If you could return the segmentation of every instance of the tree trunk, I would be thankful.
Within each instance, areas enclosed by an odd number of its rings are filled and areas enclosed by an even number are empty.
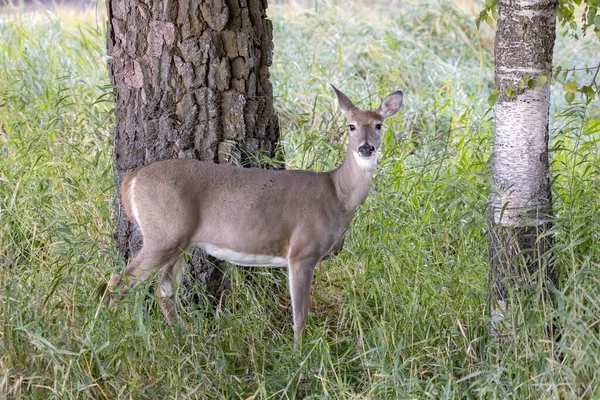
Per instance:
[[[495,43],[495,72],[496,88],[500,93],[495,109],[495,130],[493,148],[492,183],[493,191],[489,221],[490,297],[491,330],[494,336],[510,334],[509,321],[503,319],[509,307],[510,292],[521,293],[521,288],[542,285],[546,289],[555,282],[555,274],[550,263],[551,236],[547,234],[552,222],[552,213],[548,151],[548,135],[550,88],[548,84],[537,85],[531,90],[526,83],[523,89],[519,88],[518,81],[534,79],[541,75],[550,77],[555,37],[556,0],[499,0],[497,28]],[[515,91],[513,97],[506,94],[507,88]]]
[[[107,28],[108,65],[111,79],[116,88],[116,120],[114,161],[118,185],[124,176],[139,166],[162,159],[177,158],[193,158],[221,163],[239,163],[243,165],[255,165],[261,153],[274,158],[279,136],[278,120],[273,109],[273,99],[268,67],[272,64],[272,22],[266,18],[267,0],[107,0],[108,17]],[[126,220],[119,198],[116,202],[117,229],[116,236],[118,250],[127,259],[141,248],[141,238],[134,224]],[[200,250],[194,250],[192,257],[192,276],[213,285],[221,280],[212,262],[208,262]]]

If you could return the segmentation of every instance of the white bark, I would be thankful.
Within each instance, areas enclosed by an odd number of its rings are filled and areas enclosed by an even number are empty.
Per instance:
[[[501,93],[495,109],[495,122],[493,165],[492,169],[493,187],[491,223],[514,227],[537,226],[546,222],[550,196],[548,158],[548,122],[550,90],[548,85],[531,89],[518,89],[517,83],[527,75],[531,78],[550,74],[555,34],[556,0],[498,0],[499,15],[495,47],[496,87]],[[508,87],[516,91],[516,95],[511,99],[505,94]],[[537,212],[538,208],[542,209],[541,213]]]
[[[496,61],[496,85],[501,94],[495,109],[496,130],[494,136],[492,218],[494,224],[518,227],[543,225],[546,221],[550,195],[547,148],[548,144],[548,122],[550,90],[548,85],[531,89],[519,90],[517,84],[525,75],[534,78],[540,75],[549,75],[554,43],[556,0],[499,0],[499,14],[497,34],[495,45]],[[518,93],[511,99],[504,93],[509,86]],[[541,205],[542,213],[536,212]]]
[[[496,125],[494,140],[494,149],[493,174],[495,192],[492,200],[493,222],[507,226],[539,225],[545,223],[544,214],[532,213],[538,206],[549,204],[549,174],[547,158],[547,149],[548,115],[550,95],[549,85],[520,93],[513,101],[505,101],[498,104],[495,111]],[[538,217],[532,218],[532,214]]]
[[[499,14],[495,45],[495,58],[496,88],[500,93],[495,109],[495,126],[492,173],[492,193],[489,227],[490,286],[491,296],[490,300],[491,332],[496,338],[508,335],[514,330],[505,325],[511,320],[502,318],[510,307],[509,287],[518,288],[518,282],[534,282],[542,264],[548,281],[554,281],[554,271],[548,265],[548,254],[552,244],[552,238],[544,234],[551,225],[551,198],[548,153],[548,132],[550,88],[546,85],[532,89],[519,89],[517,83],[527,76],[534,79],[541,75],[550,76],[555,35],[556,0],[499,0],[498,5]],[[509,87],[517,94],[511,98],[506,93]]]

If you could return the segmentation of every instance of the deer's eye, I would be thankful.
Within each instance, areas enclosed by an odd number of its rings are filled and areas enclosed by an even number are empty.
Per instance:
[[[349,127],[350,131],[354,131],[356,130],[356,126],[352,124],[350,124]]]
[[[375,126],[377,130],[381,130],[382,126],[382,124],[378,123],[380,124],[376,124],[376,126]]]

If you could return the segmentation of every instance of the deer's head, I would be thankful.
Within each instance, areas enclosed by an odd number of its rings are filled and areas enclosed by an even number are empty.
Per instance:
[[[387,96],[383,101],[380,107],[374,111],[367,111],[357,108],[347,96],[332,85],[337,97],[340,108],[347,119],[349,133],[348,150],[348,154],[352,156],[360,168],[366,170],[373,170],[377,163],[378,151],[381,143],[382,127],[385,120],[397,114],[401,107],[403,102],[403,92],[397,91]]]

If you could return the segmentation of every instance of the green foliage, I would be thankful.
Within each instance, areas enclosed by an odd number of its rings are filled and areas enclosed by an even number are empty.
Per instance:
[[[556,12],[558,22],[563,29],[563,36],[569,36],[575,39],[580,38],[578,30],[584,37],[590,28],[600,39],[600,15],[598,12],[599,0],[559,0]],[[476,19],[477,28],[484,22],[491,26],[493,26],[498,16],[498,0],[486,0],[483,8]]]
[[[564,63],[572,63],[573,60],[565,59],[559,63],[555,61],[552,74],[554,78],[541,74],[532,79],[527,74],[520,80],[513,83],[520,89],[528,88],[533,89],[537,86],[542,86],[548,83],[553,85],[563,83],[564,97],[568,105],[575,100],[577,92],[588,104],[600,95],[600,85],[597,79],[600,71],[600,60],[598,60],[598,46],[582,46],[579,51],[586,52],[585,57],[586,61],[585,66],[575,64],[568,68],[564,68]],[[557,10],[557,19],[563,30],[563,35],[576,40],[583,40],[590,29],[600,38],[600,15],[598,9],[598,0],[559,0]],[[483,21],[493,28],[498,16],[498,9],[497,0],[486,0],[484,7],[476,19],[478,29]],[[506,95],[510,98],[514,97],[517,92],[511,87],[506,90]],[[579,72],[584,71],[586,76],[592,76],[591,80],[585,81]],[[489,99],[492,106],[496,103],[497,96]],[[589,61],[596,64],[593,68],[588,66]],[[566,82],[568,77],[575,80]]]
[[[486,0],[484,7],[480,12],[476,20],[476,24],[478,29],[483,21],[488,25],[493,26],[498,17],[498,11],[497,0]]]
[[[271,71],[289,166],[325,170],[342,160],[346,129],[328,85],[333,82],[362,106],[376,107],[387,93],[402,88],[406,101],[400,116],[386,122],[383,154],[371,197],[358,213],[341,255],[323,264],[316,272],[307,336],[302,350],[293,348],[286,273],[276,270],[231,268],[232,293],[216,308],[200,285],[192,293],[180,292],[185,305],[180,323],[165,326],[148,282],[126,298],[121,309],[112,314],[98,301],[96,288],[124,263],[114,254],[112,203],[114,187],[111,148],[114,115],[104,56],[104,31],[68,25],[51,15],[3,16],[0,25],[0,317],[0,398],[243,398],[564,398],[599,397],[600,309],[598,264],[600,123],[597,100],[581,103],[577,96],[568,108],[561,96],[553,96],[552,159],[557,242],[555,255],[562,279],[556,310],[527,306],[528,314],[514,312],[521,322],[516,341],[497,352],[487,344],[487,224],[492,123],[488,101],[494,97],[491,35],[475,30],[473,8],[461,2],[412,2],[395,9],[320,4],[318,13],[290,5],[269,7],[275,30],[276,56]],[[564,38],[557,44],[557,62],[569,59],[577,47]],[[555,320],[563,329],[558,344],[548,340],[544,326]],[[563,83],[576,80],[569,71]]]

